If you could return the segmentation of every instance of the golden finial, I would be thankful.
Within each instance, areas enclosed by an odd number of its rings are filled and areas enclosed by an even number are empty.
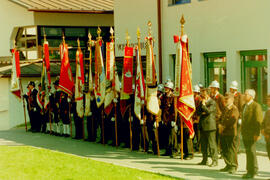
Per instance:
[[[148,24],[148,36],[151,37],[152,35],[152,25],[151,21],[148,21],[147,26]]]
[[[127,47],[129,47],[129,43],[130,37],[127,29],[126,33],[126,37],[127,45],[126,43]]]
[[[80,41],[78,37],[77,41],[78,45],[78,49],[80,49]]]
[[[113,40],[114,38],[114,31],[112,27],[110,27],[110,35],[111,33],[110,39]]]
[[[181,27],[181,37],[184,33],[184,27],[185,21],[184,16],[183,14],[180,21]]]
[[[140,39],[141,31],[140,33],[140,28],[138,26],[137,31],[137,38]]]
[[[92,39],[92,36],[89,30],[88,37],[90,43]]]
[[[97,38],[98,40],[102,39],[100,35],[101,35],[101,30],[99,26],[98,27],[97,31],[98,37]]]
[[[92,43],[92,36],[89,30],[88,37],[88,51],[92,50],[91,49]]]
[[[46,42],[46,34],[44,26],[43,29],[44,42]]]
[[[63,31],[62,35],[63,43],[65,43],[65,36]]]

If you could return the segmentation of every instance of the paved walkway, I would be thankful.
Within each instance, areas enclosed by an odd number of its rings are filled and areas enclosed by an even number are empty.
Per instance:
[[[179,158],[159,157],[143,153],[144,152],[131,152],[127,149],[116,148],[110,146],[87,142],[79,140],[75,140],[70,138],[59,137],[47,135],[46,134],[25,132],[22,128],[14,129],[7,131],[0,131],[0,145],[12,145],[16,146],[25,145],[44,148],[85,157],[87,157],[96,160],[114,164],[129,167],[176,177],[187,179],[240,179],[245,172],[245,165],[246,163],[245,154],[239,154],[238,158],[239,164],[239,168],[237,174],[233,175],[217,171],[225,166],[223,160],[219,160],[219,166],[214,168],[196,165],[197,163],[201,161],[201,155],[196,154],[194,160],[185,160],[181,161]],[[259,166],[259,174],[255,179],[270,179],[270,160],[265,156],[258,156]]]

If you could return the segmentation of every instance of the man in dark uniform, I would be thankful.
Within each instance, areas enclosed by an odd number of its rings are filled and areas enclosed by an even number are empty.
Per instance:
[[[97,122],[96,118],[97,116],[93,114],[96,114],[98,110],[96,103],[95,97],[94,95],[94,91],[91,92],[90,103],[90,107],[91,107],[90,111],[91,111],[87,117],[87,132],[88,136],[87,140],[91,142],[95,142],[96,141],[97,127]]]
[[[193,90],[194,96],[194,98],[196,110],[192,117],[194,130],[195,135],[196,139],[196,143],[194,143],[195,138],[193,138],[193,142],[195,151],[199,151],[200,145],[200,133],[198,125],[199,123],[198,108],[201,102],[200,89],[201,88],[197,85],[195,85]]]
[[[198,164],[201,165],[207,165],[208,163],[208,154],[210,150],[210,152],[212,160],[212,164],[209,166],[213,167],[218,165],[218,157],[216,139],[216,102],[212,99],[210,97],[207,89],[202,89],[201,92],[202,101],[198,109],[198,114],[200,117],[199,126],[201,137],[201,148],[203,156],[203,160]]]
[[[59,80],[57,80],[52,84],[54,84],[54,88],[55,90],[51,98],[51,101],[53,101],[51,104],[52,112],[53,110],[52,127],[52,132],[54,135],[58,135],[60,132],[60,128],[59,124],[60,120],[60,103],[61,93],[62,93],[58,87],[59,85]]]
[[[32,121],[32,123],[31,128],[32,132],[39,132],[40,130],[40,124],[39,113],[40,109],[37,103],[37,95],[38,91],[35,88],[35,83],[32,81],[30,81],[29,84],[28,84],[31,91],[29,95],[28,101],[29,105],[29,110],[30,122]]]
[[[69,137],[70,135],[70,103],[69,105],[70,101],[70,98],[69,98],[67,93],[63,92],[61,92],[59,108],[60,110],[60,118],[63,124],[63,127],[62,132],[60,131],[64,137]]]
[[[237,152],[239,152],[240,142],[241,127],[242,117],[242,110],[244,103],[244,99],[243,95],[239,92],[238,91],[238,85],[237,81],[232,81],[231,85],[230,86],[230,91],[234,96],[234,104],[238,109],[239,113],[239,117],[237,125],[237,139],[236,144]]]
[[[23,95],[23,98],[25,98],[27,105],[27,110],[29,117],[31,128],[32,129],[28,129],[28,131],[32,131],[33,124],[32,119],[31,117],[30,119],[30,106],[29,101],[30,103],[29,99],[31,91],[29,85],[29,84],[28,82],[27,88],[28,92]]]
[[[44,100],[45,96],[45,92],[43,91],[42,90],[41,83],[38,83],[38,87],[37,100],[38,106],[39,104],[40,112],[39,110],[40,123],[39,125],[42,133],[45,133],[46,131],[46,119],[47,121],[45,114],[45,110],[44,106],[45,98]]]
[[[165,154],[162,154],[168,156],[173,156],[174,153],[177,152],[177,138],[176,131],[177,133],[177,128],[175,120],[175,116],[174,99],[173,90],[174,86],[172,81],[168,80],[166,81],[164,88],[165,88],[164,103],[163,107],[164,107],[162,114],[162,119],[164,123],[164,135],[162,136],[166,137],[166,146],[165,144],[166,149]]]
[[[228,172],[232,174],[234,174],[236,171],[238,165],[237,160],[236,142],[237,132],[237,123],[239,116],[239,112],[236,106],[233,104],[234,100],[234,95],[230,93],[226,93],[225,100],[225,104],[226,106],[222,114],[221,119],[219,126],[220,133],[222,146],[223,157],[226,164],[225,168],[221,169],[222,172]]]
[[[261,107],[258,103],[254,101],[255,96],[256,94],[255,90],[251,89],[247,89],[244,94],[245,98],[245,104],[243,110],[242,119],[243,117],[242,123],[242,127],[241,131],[246,152],[247,166],[246,164],[247,173],[242,177],[245,178],[253,178],[258,172],[258,166],[256,154],[256,143],[258,140],[260,136],[260,130],[261,124],[263,120],[263,115]]]
[[[220,86],[219,82],[215,80],[214,82],[213,80],[210,86],[211,93],[211,97],[216,103],[216,107],[217,105],[216,109],[217,113],[216,111],[216,122],[217,128],[216,135],[216,139],[218,147],[220,148],[220,139],[219,132],[218,127],[219,129],[218,125],[220,121],[222,113],[222,112],[224,109],[224,97],[223,95],[219,93]]]
[[[266,144],[266,148],[268,153],[269,161],[270,159],[270,109],[268,109],[266,113],[265,114],[264,119],[262,124],[262,128],[261,131],[265,138]],[[270,95],[268,95],[267,98],[267,103],[268,107],[270,107]]]

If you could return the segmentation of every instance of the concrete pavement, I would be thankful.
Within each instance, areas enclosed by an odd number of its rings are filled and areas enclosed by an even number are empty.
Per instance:
[[[244,174],[246,161],[244,153],[239,154],[238,157],[239,166],[238,171],[234,176],[227,173],[222,173],[218,171],[225,166],[224,162],[221,158],[219,161],[219,167],[211,168],[207,166],[200,166],[196,164],[202,159],[200,154],[196,154],[193,160],[180,160],[179,158],[159,157],[141,152],[132,152],[128,149],[117,148],[106,145],[104,145],[68,138],[52,136],[46,134],[25,132],[23,128],[17,128],[6,131],[0,131],[0,145],[19,146],[24,145],[31,146],[53,150],[89,158],[95,160],[138,169],[146,171],[158,173],[175,177],[187,179],[241,179],[242,174]],[[267,156],[258,156],[259,168],[259,174],[255,179],[270,179],[270,162]]]

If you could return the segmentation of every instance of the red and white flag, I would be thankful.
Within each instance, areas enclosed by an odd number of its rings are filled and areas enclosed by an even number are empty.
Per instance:
[[[50,84],[47,84],[47,86],[51,86],[51,81],[50,70],[50,66],[49,51],[49,46],[48,41],[45,41],[43,45],[44,58],[46,66],[46,70],[48,82]]]
[[[72,72],[69,60],[68,51],[68,46],[64,41],[60,46],[61,65],[60,76],[59,83],[59,87],[62,91],[66,92],[69,96],[72,96],[74,91],[74,84]]]
[[[141,60],[141,50],[139,46],[137,46],[136,49],[136,55],[137,71],[136,76],[135,93],[134,110],[134,112],[138,119],[140,120],[142,119],[141,115],[141,111],[145,98],[145,84],[143,72]]]
[[[195,105],[192,87],[191,72],[191,68],[189,55],[188,46],[188,40],[187,35],[185,35],[180,37],[178,36],[174,36],[174,42],[177,43],[176,63],[175,74],[175,93],[177,97],[177,110],[180,114],[183,119],[184,122],[189,129],[190,135],[192,137],[194,136],[194,132],[192,120],[191,118],[194,113],[196,108]]]
[[[84,115],[84,110],[83,97],[83,93],[84,77],[84,73],[83,58],[83,54],[80,47],[78,47],[78,49],[76,53],[76,75],[75,90],[75,94],[76,110],[79,117],[82,118]]]
[[[12,51],[13,56],[12,63],[12,67],[11,84],[11,91],[16,97],[21,98],[21,91],[20,86],[19,82],[20,83],[19,79],[21,74],[20,67],[20,63],[19,50],[18,52],[16,48],[15,47]]]

